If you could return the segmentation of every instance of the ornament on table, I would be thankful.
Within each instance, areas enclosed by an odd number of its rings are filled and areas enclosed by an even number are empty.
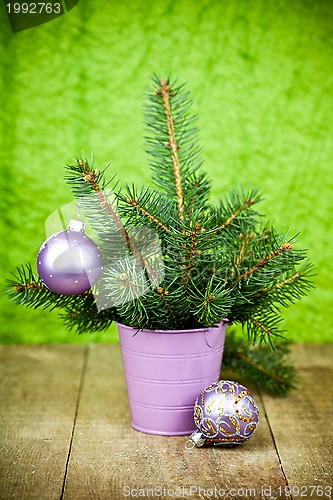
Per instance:
[[[37,270],[40,277],[46,287],[57,294],[70,295],[78,295],[86,291],[94,285],[100,277],[103,269],[102,258],[98,247],[85,233],[85,227],[83,222],[79,220],[71,220],[67,229],[54,234],[45,241],[39,251],[37,258]]]
[[[236,382],[227,380],[223,380],[212,384],[204,389],[196,400],[194,406],[194,422],[198,429],[197,431],[193,432],[187,444],[187,448],[200,447],[206,444],[210,444],[226,446],[230,446],[242,443],[250,438],[256,429],[259,423],[259,409],[251,393],[243,386]]]

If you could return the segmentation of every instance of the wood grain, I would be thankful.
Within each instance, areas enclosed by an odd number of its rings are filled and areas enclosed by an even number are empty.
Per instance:
[[[293,357],[299,373],[300,387],[289,399],[279,400],[253,392],[260,408],[260,425],[252,438],[241,446],[229,449],[209,447],[187,451],[185,447],[187,437],[165,437],[143,434],[132,429],[120,353],[118,345],[97,344],[88,346],[0,346],[0,453],[0,499],[5,500],[13,498],[35,500],[53,499],[75,500],[95,498],[102,499],[123,499],[132,490],[132,497],[144,495],[151,498],[207,498],[256,498],[277,499],[302,497],[296,494],[289,496],[285,487],[305,487],[303,498],[329,498],[329,490],[323,489],[332,484],[332,429],[330,423],[332,415],[332,363],[333,345],[294,346]],[[310,486],[323,487],[311,492]]]
[[[22,500],[59,499],[62,491],[77,402],[83,362],[84,346],[0,346],[0,499],[16,498]]]
[[[267,396],[263,397],[264,407],[267,414],[281,463],[289,485],[294,493],[294,498],[300,495],[299,491],[306,493],[306,498],[328,498],[330,493],[333,498],[333,431],[332,427],[333,407],[333,366],[332,362],[333,345],[294,345],[293,350],[293,361],[298,370],[299,376],[299,388],[287,400],[278,400]],[[313,490],[309,486],[316,486]]]
[[[225,491],[252,488],[256,490],[256,498],[264,498],[261,494],[261,489],[270,487],[274,489],[286,486],[267,422],[263,413],[260,425],[255,435],[245,444],[236,448],[212,448],[185,450],[186,436],[178,437],[163,437],[144,434],[131,429],[130,417],[119,347],[114,345],[96,345],[91,347],[83,391],[81,396],[67,478],[64,494],[64,499],[109,498],[126,498],[122,495],[133,488],[136,492],[140,489],[150,489],[150,496],[157,487],[171,491],[165,498],[173,497],[172,492],[182,487],[189,493],[191,487],[191,496],[185,494],[185,498],[209,498],[209,489],[217,488]],[[226,494],[223,498],[236,498]]]

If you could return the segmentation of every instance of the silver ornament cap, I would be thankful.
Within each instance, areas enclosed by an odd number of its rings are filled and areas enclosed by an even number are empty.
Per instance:
[[[85,223],[79,220],[70,220],[68,227],[68,230],[71,231],[84,232],[85,230]]]

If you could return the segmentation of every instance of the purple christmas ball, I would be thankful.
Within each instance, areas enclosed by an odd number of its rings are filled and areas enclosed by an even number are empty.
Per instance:
[[[98,280],[102,273],[102,260],[99,249],[93,241],[84,234],[84,224],[80,221],[71,221],[67,230],[59,232],[51,236],[45,241],[40,250],[37,257],[37,270],[40,277],[47,288],[56,293],[66,295],[77,295],[86,291],[94,285]]]
[[[259,409],[251,393],[243,386],[236,382],[226,380],[222,380],[209,386],[203,390],[197,399],[194,406],[194,421],[198,429],[191,437],[196,446],[201,446],[205,443],[212,443],[218,445],[232,445],[239,444],[249,439],[256,429],[259,422]]]

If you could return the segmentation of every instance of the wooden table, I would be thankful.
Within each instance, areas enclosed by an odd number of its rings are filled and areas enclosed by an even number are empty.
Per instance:
[[[90,345],[0,346],[0,396],[1,412],[0,499],[76,499],[173,498],[330,498],[333,472],[333,425],[332,370],[333,345],[294,345],[293,355],[294,361],[299,370],[300,388],[287,399],[276,399],[254,392],[261,414],[259,428],[249,441],[236,448],[195,448],[190,451],[185,450],[186,437],[163,437],[143,434],[132,429],[119,348],[115,345],[98,344]]]

